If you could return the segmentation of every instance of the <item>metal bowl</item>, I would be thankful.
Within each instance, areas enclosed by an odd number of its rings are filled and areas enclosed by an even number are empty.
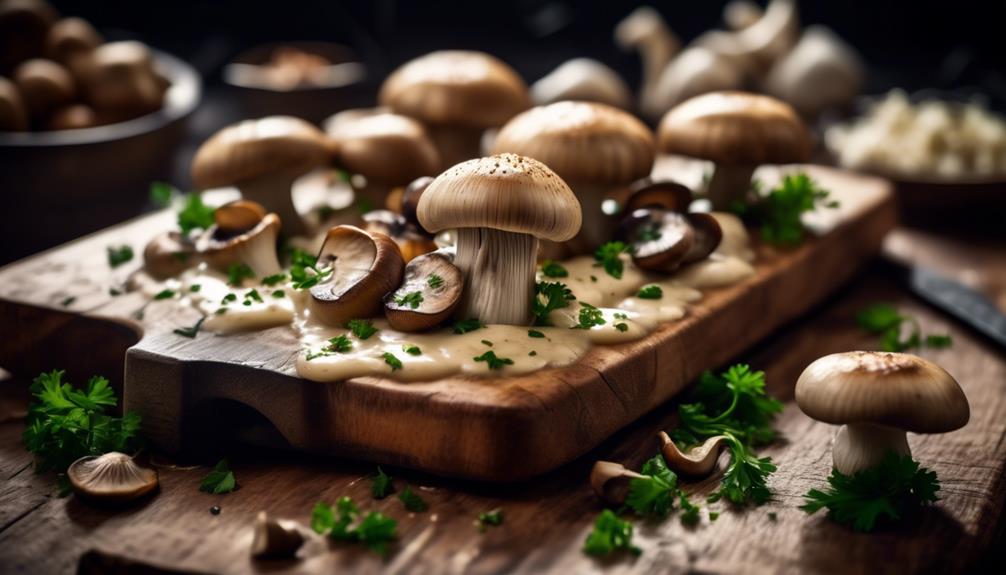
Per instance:
[[[201,79],[191,66],[166,53],[153,51],[155,69],[171,82],[160,110],[128,121],[84,129],[41,132],[0,132],[0,188],[3,192],[3,224],[0,228],[0,263],[5,263],[121,221],[141,211],[147,202],[150,181],[171,178],[174,156],[185,133],[185,122],[201,100]]]

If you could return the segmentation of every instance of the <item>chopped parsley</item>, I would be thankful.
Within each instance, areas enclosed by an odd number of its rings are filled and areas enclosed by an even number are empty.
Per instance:
[[[243,305],[248,306],[252,305],[253,302],[264,303],[264,301],[257,289],[250,289],[244,294],[243,301]]]
[[[622,278],[624,270],[624,263],[621,258],[621,254],[627,252],[628,248],[623,242],[617,241],[613,241],[602,245],[596,251],[594,255],[596,264],[600,266],[612,277],[618,279]]]
[[[626,320],[628,319],[628,315],[622,312],[616,312],[612,315],[615,319]]]
[[[591,329],[592,327],[606,324],[606,320],[603,318],[603,314],[601,310],[594,306],[582,301],[578,316],[578,323],[570,329]]]
[[[62,307],[68,307],[73,304],[76,300],[77,298],[74,296],[67,296],[60,302]]]
[[[626,551],[634,555],[640,555],[642,550],[632,544],[633,527],[630,522],[619,518],[616,514],[609,509],[605,509],[596,519],[592,531],[586,539],[583,550],[586,554],[598,557],[607,557],[616,552]]]
[[[417,345],[411,344],[406,344],[401,347],[403,351],[410,355],[417,356],[421,355],[422,353],[421,349]]]
[[[391,368],[392,372],[402,369],[403,365],[401,361],[393,354],[389,352],[382,353],[382,356],[386,364],[388,364]]]
[[[495,370],[502,369],[506,365],[513,365],[513,360],[509,358],[498,358],[494,352],[490,350],[479,356],[474,357],[473,360],[477,362],[485,362],[490,370]]]
[[[763,241],[772,245],[791,246],[799,245],[804,239],[806,231],[801,218],[803,214],[814,211],[819,207],[832,208],[838,207],[838,202],[829,199],[829,192],[820,188],[808,175],[802,172],[785,175],[779,186],[765,193],[758,181],[753,182],[747,203],[742,202],[731,207],[733,211],[750,223],[760,228]]]
[[[352,332],[354,336],[361,340],[365,340],[367,339],[379,331],[378,328],[375,328],[370,320],[356,319],[350,321],[346,324],[346,328]]]
[[[237,301],[237,295],[233,293],[228,293],[222,298],[221,303],[222,305],[226,305],[233,302]]]
[[[318,502],[312,511],[311,527],[316,533],[327,536],[333,540],[360,544],[383,556],[387,554],[391,544],[396,538],[397,522],[377,511],[370,511],[364,517],[350,497],[341,497],[334,507],[324,502]]]
[[[496,508],[487,512],[480,513],[477,517],[477,525],[479,525],[480,531],[484,532],[489,526],[496,527],[502,525],[504,520],[503,510],[500,508]]]
[[[478,318],[470,318],[468,319],[458,321],[453,324],[453,332],[456,334],[464,334],[485,327],[483,323]]]
[[[493,344],[491,341],[483,339],[481,342],[484,346],[485,345],[492,348]]]
[[[893,352],[901,352],[920,348],[924,345],[931,348],[944,348],[952,346],[952,338],[948,335],[928,335],[923,338],[918,321],[913,317],[900,313],[892,304],[882,303],[876,303],[864,309],[857,314],[856,321],[861,328],[871,333],[880,335],[880,346],[882,351]],[[906,335],[901,337],[906,330]]]
[[[202,325],[206,318],[203,315],[193,326],[189,327],[178,328],[172,331],[174,333],[181,336],[194,339],[199,331]]]
[[[424,300],[422,292],[418,291],[414,291],[402,296],[397,296],[393,299],[397,305],[404,306],[408,306],[412,309],[418,309]]]
[[[328,340],[328,344],[324,349],[328,351],[340,353],[348,352],[352,347],[352,341],[344,334],[343,334]]]
[[[663,295],[663,291],[661,287],[655,284],[651,284],[644,286],[638,291],[637,296],[642,299],[661,299]]]
[[[271,292],[271,296],[276,299],[279,299],[285,297],[285,291],[281,290],[275,290]]]
[[[234,474],[229,468],[227,459],[221,459],[214,467],[211,471],[201,482],[199,488],[200,491],[216,494],[220,494],[233,492],[237,486]]]
[[[232,286],[241,286],[245,279],[251,279],[255,277],[254,271],[246,264],[242,263],[232,263],[228,268],[228,284]]]
[[[679,491],[677,485],[677,475],[667,467],[662,455],[658,454],[643,464],[641,473],[644,477],[631,479],[625,502],[626,507],[633,510],[638,516],[644,517],[649,516],[666,517],[672,510]]]
[[[392,478],[383,471],[379,465],[377,468],[377,474],[372,479],[371,489],[372,497],[375,499],[382,499],[388,496],[393,491]]]
[[[189,288],[189,292],[192,293],[197,293],[201,291],[201,284],[191,284]]]
[[[282,273],[270,275],[262,279],[262,284],[269,287],[273,287],[287,279],[286,274]]]
[[[302,250],[295,248],[291,255],[291,260],[290,277],[294,288],[299,290],[308,289],[323,281],[333,273],[332,267],[319,268],[317,262],[317,257],[310,254]]]
[[[132,247],[128,245],[122,245],[117,247],[113,246],[109,246],[106,248],[107,252],[107,257],[109,265],[113,269],[132,260],[134,256],[134,253]]]
[[[444,281],[442,277],[434,273],[435,274],[430,274],[427,278],[427,285],[432,289],[436,289],[444,285]]]
[[[397,497],[403,504],[406,509],[411,512],[422,512],[428,509],[426,502],[417,494],[413,491],[409,485],[406,485]]]
[[[534,325],[541,326],[550,325],[549,316],[552,311],[563,308],[568,307],[569,302],[576,299],[572,292],[565,284],[558,282],[537,282],[535,289],[535,296],[532,302],[532,313],[534,317]]]
[[[542,264],[541,270],[543,275],[550,278],[561,278],[568,277],[568,273],[567,269],[557,262],[550,260],[545,260]]]
[[[620,332],[625,332],[629,329],[627,324],[623,322],[619,322],[619,323],[614,324],[615,329],[619,331]]]
[[[163,300],[173,298],[176,294],[175,290],[168,289],[164,289],[154,295],[154,300]]]
[[[530,329],[527,333],[529,338],[544,338],[546,337],[544,333],[540,331],[532,329]]]
[[[533,350],[529,352],[528,355],[532,357],[535,356],[537,356],[537,351]]]
[[[196,229],[209,229],[214,223],[214,209],[204,204],[199,193],[191,193],[185,195],[181,210],[177,213],[177,220],[178,226],[183,234],[187,234]]]
[[[149,191],[149,197],[151,201],[155,206],[163,208],[166,207],[170,204],[175,192],[174,188],[169,184],[162,182],[152,182]]]

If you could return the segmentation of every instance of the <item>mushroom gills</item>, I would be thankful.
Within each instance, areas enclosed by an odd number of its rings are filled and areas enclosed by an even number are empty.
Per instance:
[[[487,228],[462,228],[457,231],[457,243],[455,264],[463,273],[466,288],[460,308],[462,319],[476,318],[486,323],[529,324],[536,276],[535,263],[538,250],[538,239],[531,235]],[[477,275],[473,270],[481,270]]]
[[[88,456],[77,460],[67,469],[67,475],[74,493],[93,500],[114,503],[121,503],[134,500],[150,493],[158,487],[157,471],[140,466],[128,455],[117,452],[111,452],[100,456]]]
[[[440,324],[449,318],[457,308],[464,292],[463,278],[459,269],[452,263],[453,255],[448,252],[441,251],[423,255],[414,259],[406,266],[402,285],[385,298],[385,314],[392,328],[404,332],[413,332],[427,330]],[[420,294],[419,300],[410,302],[409,298],[416,293]]]
[[[844,474],[848,475],[879,465],[888,452],[893,452],[899,455],[911,455],[905,430],[873,423],[850,423],[840,427],[833,440],[833,461],[835,469]]]

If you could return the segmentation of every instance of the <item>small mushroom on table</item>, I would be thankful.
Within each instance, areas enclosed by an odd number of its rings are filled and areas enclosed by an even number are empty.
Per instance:
[[[280,221],[276,214],[268,214],[260,204],[245,200],[238,200],[221,206],[214,211],[214,225],[204,232],[197,242],[197,249],[202,258],[211,266],[225,273],[235,264],[246,264],[257,277],[264,277],[278,273],[281,269],[277,257],[276,247],[281,227]]]
[[[381,313],[383,306],[383,297],[400,285],[404,268],[404,263],[399,249],[393,240],[384,234],[367,232],[353,226],[341,225],[330,229],[322,246],[317,260],[319,268],[329,268],[331,272],[324,281],[310,288],[308,307],[310,314],[326,325],[342,327],[350,320],[372,317]]]
[[[154,491],[159,484],[156,470],[139,465],[131,456],[116,452],[111,452],[100,456],[88,456],[77,460],[67,469],[67,477],[74,492],[87,499],[111,504],[124,503],[138,499]]]
[[[450,166],[479,156],[482,135],[485,130],[501,126],[518,113],[530,107],[530,98],[526,84],[512,68],[502,61],[488,54],[474,51],[436,51],[410,61],[395,70],[385,81],[380,90],[379,99],[382,105],[390,107],[394,112],[415,118],[426,126],[438,149],[444,166]]]
[[[561,243],[574,237],[581,225],[580,205],[575,195],[561,178],[539,161],[514,154],[502,154],[469,161],[455,166],[437,177],[422,194],[418,208],[418,218],[424,228],[433,233],[448,229],[457,229],[455,265],[463,272],[466,290],[458,314],[465,318],[476,318],[486,323],[526,325],[531,322],[532,300],[535,296],[536,266],[539,238]]]
[[[812,418],[824,422],[841,425],[835,436],[832,452],[835,470],[847,475],[878,465],[889,451],[903,456],[911,453],[905,432],[934,434],[948,432],[962,427],[969,421],[970,409],[966,396],[952,376],[936,364],[916,356],[899,353],[855,351],[828,355],[813,362],[801,374],[796,384],[795,398],[802,411]]]
[[[781,164],[808,161],[810,154],[810,139],[803,121],[789,105],[770,97],[742,92],[714,92],[692,98],[670,110],[661,120],[658,131],[659,148],[663,153],[680,154],[713,161],[715,165],[705,193],[716,210],[727,210],[734,201],[743,200],[750,188],[751,178],[756,167],[761,164]]]
[[[714,469],[722,447],[727,445],[728,439],[724,434],[710,437],[703,442],[685,451],[680,450],[666,432],[660,431],[658,437],[661,442],[661,452],[669,468],[674,471],[692,477],[704,477],[709,475]]]
[[[253,537],[251,545],[251,555],[258,559],[271,559],[290,558],[295,556],[297,551],[304,544],[304,538],[297,525],[293,522],[280,520],[270,517],[266,511],[261,511],[256,517],[253,532]]]
[[[574,252],[591,253],[599,246],[609,241],[617,221],[612,214],[605,213],[602,204],[615,191],[628,186],[635,180],[649,176],[655,157],[653,132],[628,112],[603,104],[583,102],[559,102],[550,105],[533,108],[516,116],[501,129],[493,146],[493,153],[511,152],[535,159],[545,164],[567,183],[580,201],[583,223],[579,235],[571,243],[575,244]]]
[[[385,297],[385,315],[393,329],[406,332],[416,332],[433,328],[450,318],[460,303],[464,287],[464,281],[460,270],[452,263],[450,254],[440,252],[433,252],[415,258],[405,267],[403,284]]]
[[[256,120],[250,120],[229,126],[218,132],[203,144],[197,152],[192,165],[192,175],[195,185],[201,189],[229,186],[236,186],[246,198],[259,203],[278,214],[287,235],[301,235],[307,232],[302,218],[294,204],[290,188],[296,179],[315,168],[329,163],[332,153],[332,144],[320,130],[303,120],[285,116],[275,116]]]

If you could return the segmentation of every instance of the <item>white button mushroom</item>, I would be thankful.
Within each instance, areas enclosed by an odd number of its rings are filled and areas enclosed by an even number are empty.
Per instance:
[[[769,73],[765,85],[766,92],[789,103],[804,117],[812,118],[829,109],[847,107],[859,93],[863,83],[864,74],[863,65],[859,56],[853,48],[824,26],[812,26],[806,29],[797,45],[787,54],[777,61]]]

